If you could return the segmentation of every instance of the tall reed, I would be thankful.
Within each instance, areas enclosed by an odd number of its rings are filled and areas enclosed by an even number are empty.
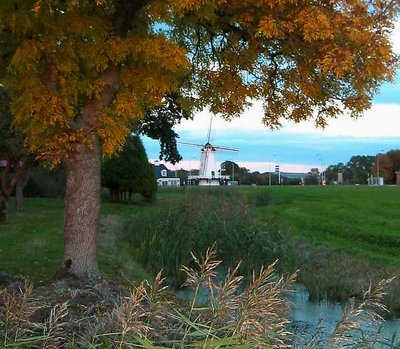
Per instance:
[[[276,259],[287,260],[287,250],[289,245],[284,233],[275,225],[260,227],[257,223],[253,214],[253,206],[249,205],[243,193],[231,190],[187,190],[184,195],[183,199],[164,203],[157,214],[142,217],[140,221],[130,222],[130,230],[126,236],[132,247],[134,258],[148,270],[155,274],[161,268],[169,283],[179,286],[184,280],[184,275],[180,270],[180,265],[191,263],[189,251],[199,254],[214,243],[219,258],[223,259],[225,267],[233,267],[241,260],[241,273],[250,274],[253,269],[258,269],[263,265],[270,263]]]
[[[354,336],[357,331],[362,332],[363,324],[381,320],[379,312],[386,311],[381,302],[391,280],[384,280],[374,288],[370,288],[365,292],[363,301],[346,310],[329,339],[301,344],[295,341],[287,326],[289,322],[288,315],[290,304],[285,295],[289,292],[296,275],[281,278],[274,274],[275,262],[253,274],[249,283],[243,284],[243,277],[238,275],[239,265],[229,270],[224,281],[220,281],[216,273],[221,261],[216,258],[216,249],[209,248],[203,258],[192,255],[192,265],[181,268],[186,277],[185,286],[193,289],[194,297],[188,304],[178,301],[169,295],[163,283],[164,279],[158,274],[154,282],[150,284],[146,280],[137,286],[132,286],[131,291],[123,296],[115,298],[114,303],[107,312],[97,311],[97,316],[89,316],[87,309],[82,313],[88,321],[80,321],[81,329],[73,331],[68,327],[73,311],[73,300],[79,291],[68,291],[71,300],[53,305],[44,321],[38,323],[33,320],[37,311],[47,309],[48,305],[33,296],[32,289],[29,285],[23,290],[14,292],[3,289],[0,293],[0,347],[5,348],[148,348],[157,349],[174,348],[178,349],[193,348],[255,348],[259,349],[266,348],[373,348],[378,347],[388,349],[398,348],[399,343],[387,341],[381,342],[378,336]],[[200,288],[208,288],[210,296],[206,304],[199,305],[197,299]],[[99,308],[100,303],[91,305]]]

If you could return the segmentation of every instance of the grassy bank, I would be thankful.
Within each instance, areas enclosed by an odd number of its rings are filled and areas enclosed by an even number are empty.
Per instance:
[[[377,187],[355,186],[332,187],[272,187],[271,192],[271,205],[257,209],[258,219],[262,222],[273,221],[281,226],[291,237],[295,253],[295,265],[300,269],[299,280],[305,284],[315,298],[329,298],[344,300],[352,296],[360,296],[361,290],[367,288],[371,282],[376,284],[381,279],[393,276],[397,278],[386,301],[393,311],[400,313],[400,301],[398,297],[400,290],[400,231],[398,211],[400,187]]]

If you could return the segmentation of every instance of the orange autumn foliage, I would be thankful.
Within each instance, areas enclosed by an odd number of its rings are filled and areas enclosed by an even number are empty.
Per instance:
[[[372,97],[383,81],[392,81],[397,65],[397,58],[392,51],[389,35],[400,6],[399,1],[379,0],[333,0],[327,1],[275,0],[139,0],[134,2],[125,0],[2,0],[0,7],[0,43],[3,53],[1,57],[0,80],[11,93],[15,127],[25,134],[30,149],[55,162],[59,161],[79,144],[90,145],[93,132],[100,137],[103,153],[110,154],[121,148],[133,122],[143,117],[146,112],[159,104],[167,93],[180,92],[180,104],[188,111],[209,106],[212,112],[219,113],[228,118],[239,115],[252,100],[262,99],[265,107],[264,123],[272,127],[279,126],[282,119],[300,120],[313,119],[319,125],[324,126],[328,117],[338,117],[345,107],[354,118],[360,116],[370,105]],[[111,101],[96,110],[96,121],[89,124],[82,122],[82,111],[90,101],[98,100],[108,87],[104,75],[113,70],[118,76],[118,88]]]

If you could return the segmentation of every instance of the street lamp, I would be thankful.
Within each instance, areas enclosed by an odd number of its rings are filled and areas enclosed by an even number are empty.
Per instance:
[[[269,158],[269,165],[268,169],[269,179],[269,186],[271,186],[271,158]],[[274,157],[276,157],[276,154],[271,155]]]
[[[381,151],[377,154],[377,184],[380,185],[380,178],[379,180],[380,176],[379,165],[381,152],[383,152],[383,150],[379,150]]]
[[[321,183],[323,179],[322,178],[322,163],[321,154],[317,153],[315,154],[317,158],[320,163],[321,167],[321,171],[318,176],[318,184],[322,184]],[[319,169],[318,170],[319,172]]]
[[[325,181],[325,164],[323,158],[321,154],[317,153],[316,155],[318,158],[318,159],[320,162],[321,169],[320,178],[322,185]]]

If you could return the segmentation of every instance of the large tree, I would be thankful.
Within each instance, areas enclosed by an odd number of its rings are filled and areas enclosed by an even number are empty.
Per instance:
[[[384,154],[378,154],[377,153],[373,171],[376,176],[378,171],[378,165],[379,167],[379,175],[384,178],[385,183],[390,184],[396,184],[396,172],[400,170],[400,150],[391,150]]]
[[[348,162],[346,166],[349,170],[350,178],[351,183],[356,184],[367,184],[368,178],[372,175],[374,175],[372,170],[374,166],[376,159],[374,156],[363,156],[359,155],[357,156],[352,156]]]
[[[325,177],[327,182],[332,184],[333,183],[338,180],[338,174],[341,172],[344,178],[344,182],[346,182],[350,179],[351,175],[351,172],[347,166],[341,162],[338,163],[334,165],[330,165],[325,169],[324,174]]]
[[[0,5],[0,80],[12,93],[12,107],[16,127],[24,132],[31,149],[54,162],[64,161],[67,178],[65,204],[65,238],[64,261],[69,273],[84,279],[95,280],[100,277],[96,261],[96,235],[100,202],[100,156],[120,149],[135,120],[142,118],[147,111],[161,104],[164,96],[178,91],[180,95],[180,105],[187,110],[209,106],[210,110],[228,118],[240,114],[253,99],[264,100],[264,123],[271,126],[278,126],[282,118],[297,121],[312,119],[324,126],[326,118],[339,116],[344,107],[356,118],[370,105],[372,96],[383,81],[392,80],[397,60],[391,50],[389,32],[399,10],[399,1],[387,0],[230,0],[1,0]]]

